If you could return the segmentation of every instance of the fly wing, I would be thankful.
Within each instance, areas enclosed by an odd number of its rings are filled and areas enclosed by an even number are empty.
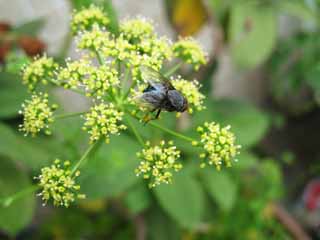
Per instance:
[[[150,67],[146,66],[141,66],[140,68],[141,72],[141,76],[144,81],[149,83],[152,85],[159,83],[163,84],[167,89],[168,90],[173,90],[174,88],[171,83],[170,80],[157,71]]]

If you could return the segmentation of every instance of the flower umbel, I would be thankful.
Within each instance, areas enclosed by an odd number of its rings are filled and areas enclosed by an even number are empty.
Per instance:
[[[52,198],[54,206],[60,206],[69,207],[70,203],[75,201],[75,199],[85,199],[85,194],[79,194],[80,186],[76,184],[75,180],[76,176],[77,178],[80,174],[79,170],[73,174],[70,168],[70,162],[66,160],[63,164],[59,159],[54,160],[54,164],[49,167],[45,167],[41,169],[41,174],[35,178],[39,180],[39,185],[42,190],[39,194],[42,198],[45,205]]]
[[[210,123],[206,122],[203,127],[198,127],[197,130],[201,135],[201,143],[205,152],[200,154],[200,158],[203,160],[200,166],[205,167],[207,163],[210,165],[215,164],[216,168],[220,170],[223,163],[228,167],[232,165],[232,161],[235,156],[239,154],[239,150],[241,146],[235,144],[235,138],[234,134],[230,130],[231,126],[220,127],[220,125],[213,122]]]
[[[159,146],[151,146],[147,141],[146,148],[141,151],[137,153],[138,158],[142,160],[141,161],[138,167],[135,171],[136,175],[138,176],[142,175],[144,179],[149,179],[149,187],[151,188],[156,186],[162,183],[166,183],[167,184],[172,182],[173,172],[178,171],[182,168],[182,164],[177,162],[177,160],[180,156],[180,151],[178,151],[171,140],[167,145],[165,141],[162,141]]]
[[[82,11],[75,11],[72,18],[71,25],[71,29],[73,33],[74,34],[75,34],[81,31],[91,30],[94,25],[100,26],[101,27],[105,27],[109,24],[110,20],[109,19],[104,13],[101,9],[91,4],[90,8],[81,10]]]
[[[193,81],[189,81],[179,78],[175,79],[174,78],[171,82],[176,89],[181,92],[188,101],[189,105],[188,110],[189,113],[192,113],[194,109],[198,110],[199,111],[203,110],[205,108],[204,103],[205,96],[199,91],[200,86],[199,82],[195,80]]]
[[[178,42],[176,42],[173,46],[173,51],[175,56],[179,58],[183,61],[189,64],[193,65],[194,69],[198,70],[200,66],[206,64],[207,62],[205,54],[199,44],[193,39],[189,37],[190,38],[180,38]]]
[[[151,22],[150,22],[144,18],[140,17],[137,17],[139,18],[122,21],[120,25],[120,31],[125,37],[127,39],[133,43],[138,40],[140,40],[144,38],[149,38],[153,36],[154,34],[154,28]]]
[[[54,72],[57,68],[58,67],[57,63],[55,63],[53,59],[45,56],[43,56],[30,63],[30,64],[24,67],[23,70],[22,80],[23,84],[27,85],[30,91],[33,91],[39,82],[43,83],[41,84],[46,84],[52,80],[54,76]]]
[[[53,112],[57,107],[57,105],[48,106],[48,94],[39,93],[32,95],[31,100],[26,100],[24,104],[22,104],[22,110],[18,113],[23,114],[23,124],[19,125],[19,129],[25,133],[25,135],[31,134],[33,137],[43,129],[45,129],[45,134],[51,134],[51,131],[49,129],[49,124],[53,122],[54,118],[53,117]]]
[[[126,129],[126,126],[120,123],[121,119],[122,121],[123,112],[117,110],[111,102],[110,104],[100,103],[100,104],[92,107],[88,113],[84,115],[85,121],[83,130],[87,130],[90,135],[90,144],[98,140],[102,137],[104,137],[106,142],[109,143],[109,136],[112,134],[120,134],[120,131]]]

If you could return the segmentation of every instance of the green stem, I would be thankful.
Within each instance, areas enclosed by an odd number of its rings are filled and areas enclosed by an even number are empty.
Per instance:
[[[132,123],[130,119],[128,117],[126,120],[129,126],[137,139],[140,144],[141,144],[144,148],[145,144],[143,139],[135,127]]]
[[[190,142],[195,142],[197,141],[189,137],[179,133],[167,128],[160,125],[156,123],[152,122],[148,122],[148,124],[155,128],[159,129],[165,132],[169,133],[169,134],[184,140]],[[131,114],[129,115],[138,120],[140,120],[140,118]]]
[[[3,207],[8,207],[15,201],[27,195],[36,191],[40,188],[38,185],[33,185],[16,193],[10,196],[5,198],[0,201],[1,205],[3,205]]]
[[[98,144],[99,146],[102,140],[101,139],[99,140],[94,143],[90,145],[83,155],[79,160],[74,166],[71,171],[71,175],[74,174],[87,159],[89,155],[95,148],[96,147],[98,147]]]
[[[69,90],[73,92],[78,93],[78,94],[86,96],[86,94],[80,90],[76,89],[70,89],[72,88],[66,90]],[[61,87],[61,86],[57,81],[53,80],[49,80],[50,82],[51,83],[56,86]]]
[[[126,68],[124,78],[122,84],[123,94],[122,98],[124,99],[126,97],[126,93],[125,89],[129,79],[130,72],[130,68]],[[129,86],[129,89],[126,91],[130,91],[131,86],[130,88]]]
[[[170,76],[178,70],[183,64],[183,62],[180,62],[174,66],[165,73],[164,74],[165,77],[169,77]]]
[[[77,116],[87,113],[88,112],[78,112],[74,113],[70,113],[62,114],[54,116],[55,119],[63,119],[65,118]]]
[[[103,65],[103,61],[101,56],[98,51],[95,51],[96,56],[98,61],[100,65]]]

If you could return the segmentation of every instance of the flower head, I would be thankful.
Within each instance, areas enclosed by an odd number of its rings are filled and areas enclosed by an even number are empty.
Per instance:
[[[46,84],[50,81],[53,80],[55,70],[58,68],[58,64],[54,62],[54,60],[45,56],[42,56],[23,68],[22,83],[28,86],[29,90],[33,91],[38,83],[41,82],[42,84]]]
[[[49,129],[49,124],[53,122],[53,112],[57,107],[56,105],[48,106],[48,94],[39,93],[39,94],[33,94],[31,100],[26,100],[24,104],[22,104],[22,110],[18,113],[23,114],[23,124],[19,125],[20,131],[25,132],[25,135],[32,134],[30,135],[34,136],[44,128],[46,134],[51,134],[51,131]]]
[[[234,134],[230,130],[231,126],[220,127],[220,125],[213,122],[210,123],[206,122],[203,127],[198,127],[197,131],[201,134],[201,143],[203,147],[204,152],[199,155],[203,160],[200,167],[205,167],[207,163],[210,165],[214,164],[219,171],[223,162],[224,162],[226,166],[231,166],[233,158],[238,154],[239,154],[239,150],[241,146],[235,144],[235,138]]]
[[[175,44],[174,42],[173,49],[174,55],[182,60],[187,63],[193,65],[194,69],[198,70],[200,66],[206,64],[207,60],[205,54],[200,46],[194,39],[190,38],[182,38],[180,39]]]
[[[120,31],[123,35],[127,39],[132,43],[142,40],[144,38],[149,38],[154,36],[154,28],[152,23],[144,18],[139,17],[135,19],[126,20],[120,23]]]
[[[80,175],[80,172],[78,171],[74,173],[70,170],[70,162],[66,160],[63,164],[59,159],[54,160],[54,164],[49,167],[45,167],[41,169],[41,174],[35,178],[39,180],[39,185],[42,190],[39,194],[42,198],[45,205],[52,198],[54,206],[60,206],[69,207],[70,203],[75,201],[75,199],[81,199],[85,198],[85,194],[79,194],[80,186],[76,184],[75,179],[77,177]]]
[[[174,78],[171,82],[176,89],[182,93],[184,97],[188,100],[189,105],[188,112],[191,113],[193,112],[194,108],[199,111],[203,110],[205,108],[204,103],[205,96],[199,91],[200,86],[199,82],[195,80],[193,81],[189,81],[179,78],[175,79]]]
[[[93,27],[93,29],[89,31],[86,31],[79,35],[77,46],[79,49],[83,49],[88,50],[95,54],[98,52],[102,51],[105,47],[108,47],[108,45],[112,44],[110,38],[110,33],[102,30],[101,29],[97,27]]]
[[[105,42],[105,46],[103,50],[103,53],[105,57],[111,57],[117,60],[124,61],[122,60],[127,60],[131,55],[131,54],[135,52],[135,48],[136,49],[134,45],[130,44],[128,40],[124,38],[122,34],[116,38],[108,41],[110,42]]]
[[[57,75],[57,78],[59,82],[63,87],[68,88],[75,89],[79,87],[84,79],[86,77],[90,74],[91,74],[93,68],[90,64],[89,60],[85,58],[83,58],[77,61],[67,61],[66,66],[66,67],[60,69],[60,70]]]
[[[109,136],[112,134],[120,134],[120,131],[126,129],[126,125],[120,124],[121,119],[122,121],[123,112],[117,110],[112,103],[109,104],[101,103],[98,105],[93,106],[90,110],[91,111],[84,115],[85,121],[83,129],[87,131],[90,135],[90,144],[98,140],[103,137],[108,144],[109,141]]]
[[[74,12],[71,23],[71,29],[73,33],[73,34],[77,34],[79,32],[84,31],[91,30],[93,26],[105,27],[109,24],[110,20],[109,19],[104,13],[101,9],[91,4],[90,8],[84,9],[83,10]]]
[[[178,171],[182,168],[182,164],[178,163],[177,160],[180,156],[180,151],[173,146],[173,142],[169,142],[167,145],[165,141],[162,141],[159,146],[151,146],[147,141],[146,148],[136,154],[141,161],[139,165],[135,171],[136,175],[138,176],[142,175],[144,179],[149,179],[149,187],[154,187],[162,183],[166,183],[167,184],[172,182],[173,172]]]
[[[119,84],[118,74],[117,70],[106,65],[96,68],[92,68],[92,70],[89,76],[83,80],[83,83],[88,96],[97,96],[95,97],[100,98],[105,95],[106,95],[107,91],[111,90],[111,87],[115,86]]]

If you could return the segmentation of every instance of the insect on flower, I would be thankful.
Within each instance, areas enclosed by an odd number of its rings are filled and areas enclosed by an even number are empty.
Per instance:
[[[141,78],[149,84],[147,86],[139,97],[139,103],[141,104],[152,112],[157,111],[156,115],[154,119],[158,119],[162,110],[170,112],[185,112],[188,108],[188,102],[181,92],[175,89],[175,88],[167,78],[160,73],[152,69],[153,68],[143,66],[141,69]],[[152,119],[145,118],[146,123]]]

